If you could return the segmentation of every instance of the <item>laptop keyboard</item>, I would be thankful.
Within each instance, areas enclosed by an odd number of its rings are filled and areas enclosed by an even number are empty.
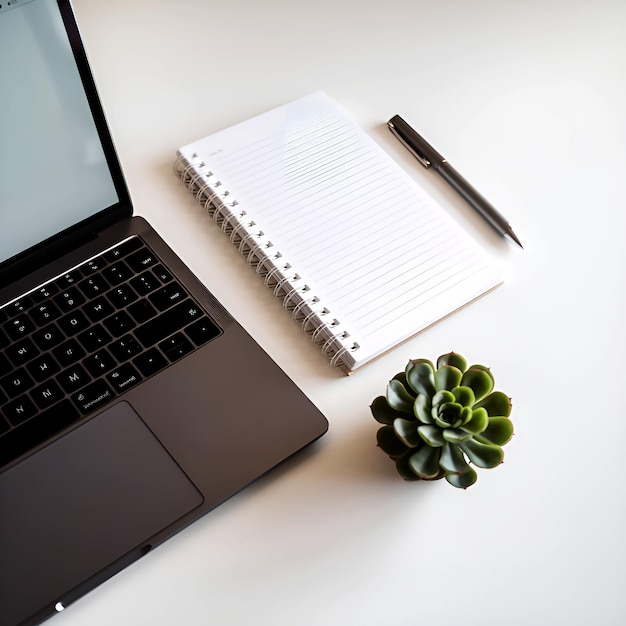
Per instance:
[[[221,331],[203,312],[199,306],[140,238],[134,237],[0,308],[0,467],[63,429],[219,335]]]

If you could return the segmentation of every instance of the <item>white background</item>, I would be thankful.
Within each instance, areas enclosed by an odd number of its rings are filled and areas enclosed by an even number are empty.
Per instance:
[[[75,8],[136,207],[330,419],[329,435],[56,617],[57,626],[125,624],[412,625],[622,625],[626,619],[626,549],[624,351],[626,185],[626,4],[622,1],[401,0],[370,1],[141,0],[76,0]],[[507,269],[507,280],[502,287],[349,377],[333,372],[170,171],[177,147],[319,88],[338,101]],[[479,481],[465,492],[444,483],[404,483],[375,443],[376,424],[367,406],[411,357],[435,357],[452,349],[492,367],[498,388],[513,397],[516,432],[500,468],[479,471]],[[434,173],[424,170],[383,126],[394,113],[400,113],[510,219],[526,250],[499,238]]]

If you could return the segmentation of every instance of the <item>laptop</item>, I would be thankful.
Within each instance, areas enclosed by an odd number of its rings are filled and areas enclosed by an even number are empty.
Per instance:
[[[55,614],[326,432],[328,421],[141,217],[135,216],[68,0],[14,0],[0,3],[0,309],[0,625],[36,624]]]

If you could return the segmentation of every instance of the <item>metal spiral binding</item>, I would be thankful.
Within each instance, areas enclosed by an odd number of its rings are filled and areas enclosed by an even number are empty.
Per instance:
[[[173,166],[175,173],[181,180],[246,260],[263,280],[266,287],[271,288],[275,297],[282,299],[282,306],[290,312],[293,319],[330,360],[331,367],[346,366],[345,356],[360,349],[358,343],[351,341],[350,334],[344,330],[336,331],[341,324],[323,304],[321,300],[306,283],[279,251],[266,252],[274,247],[246,210],[238,210],[238,203],[213,172],[208,169],[197,153],[189,155],[179,154]]]
[[[300,322],[301,324],[304,319],[305,315],[302,312],[303,308],[306,306],[310,307],[320,301],[317,296],[313,296],[312,298],[308,299],[303,299],[293,308],[292,313],[292,318],[296,323]]]

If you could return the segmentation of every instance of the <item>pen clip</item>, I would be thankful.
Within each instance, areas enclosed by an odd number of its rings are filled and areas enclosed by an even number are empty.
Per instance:
[[[393,120],[389,120],[387,124],[390,130],[418,161],[420,161],[425,168],[430,168],[432,164],[424,155],[417,152],[415,148],[406,141],[393,122]]]

